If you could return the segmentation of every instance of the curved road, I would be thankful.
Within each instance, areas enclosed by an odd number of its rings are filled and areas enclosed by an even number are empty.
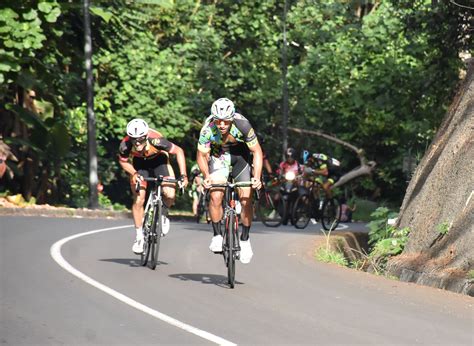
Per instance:
[[[315,242],[321,234],[314,224],[308,230],[296,231],[290,227],[271,229],[255,223],[251,237],[255,256],[249,265],[237,264],[236,289],[229,289],[226,284],[226,272],[222,256],[211,254],[208,249],[211,233],[208,225],[172,221],[172,229],[162,242],[159,265],[155,271],[139,266],[138,259],[130,250],[134,234],[130,220],[109,220],[2,216],[0,220],[0,343],[8,345],[29,344],[334,344],[420,344],[473,345],[474,315],[472,298],[432,288],[399,282],[336,266],[315,262],[312,257]],[[81,236],[76,235],[98,230]]]

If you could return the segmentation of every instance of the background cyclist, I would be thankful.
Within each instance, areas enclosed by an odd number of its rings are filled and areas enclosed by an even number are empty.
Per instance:
[[[302,155],[305,166],[305,174],[315,176],[314,181],[318,182],[323,188],[327,197],[330,198],[333,196],[331,188],[334,183],[339,179],[339,175],[329,169],[330,165],[329,160],[333,159],[325,154],[320,153],[316,153],[310,154],[308,150],[304,150]]]
[[[250,123],[244,116],[235,112],[234,102],[226,98],[221,98],[212,103],[211,114],[206,120],[201,130],[198,145],[197,162],[204,177],[204,187],[209,188],[211,183],[217,183],[226,182],[232,167],[232,176],[236,182],[245,181],[252,181],[252,188],[257,189],[261,187],[262,160],[263,154],[255,132]],[[249,237],[249,232],[253,215],[251,187],[238,189],[239,199],[242,206],[241,220],[242,224],[240,262],[249,263],[253,255]],[[214,252],[221,252],[223,239],[220,221],[223,215],[222,205],[223,189],[212,189],[209,210],[214,234],[209,249]],[[253,155],[253,169],[251,174],[250,151]]]
[[[192,199],[192,211],[194,216],[197,216],[198,212],[199,196],[199,194],[203,192],[203,185],[202,187],[203,176],[197,164],[195,164],[191,167],[189,180],[191,183],[191,188],[189,192],[189,194]]]
[[[119,164],[130,176],[130,181],[133,198],[132,213],[136,231],[136,238],[132,248],[133,253],[139,254],[143,252],[143,238],[142,225],[147,182],[143,181],[143,177],[154,177],[161,175],[168,177],[174,177],[174,172],[169,160],[169,154],[177,155],[176,157],[184,187],[188,182],[186,174],[186,166],[184,153],[181,148],[166,139],[157,131],[149,128],[148,124],[142,119],[133,119],[128,123],[126,131],[127,135],[122,140],[119,147]],[[169,230],[169,221],[167,217],[167,208],[171,207],[174,203],[175,197],[175,184],[163,183],[163,199],[165,206],[163,213],[163,225],[162,230],[163,234],[167,234]],[[138,194],[135,190],[135,183],[140,180],[140,189]]]

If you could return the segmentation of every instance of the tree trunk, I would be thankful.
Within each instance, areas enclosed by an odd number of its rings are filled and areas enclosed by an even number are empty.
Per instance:
[[[392,274],[400,276],[404,270],[420,273],[428,273],[448,278],[466,278],[468,272],[474,268],[474,146],[474,64],[471,60],[466,77],[429,149],[418,166],[410,182],[402,205],[397,223],[398,228],[409,227],[411,231],[408,242],[402,254],[392,259],[389,267]]]

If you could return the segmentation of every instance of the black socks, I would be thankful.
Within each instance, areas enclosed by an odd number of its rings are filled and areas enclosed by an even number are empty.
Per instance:
[[[221,227],[221,223],[220,222],[214,223],[216,222],[212,222],[212,226],[214,234],[214,236],[221,235],[222,235]]]
[[[242,225],[242,230],[240,239],[243,241],[247,241],[249,238],[249,234],[250,226],[246,226]]]
[[[249,236],[250,226],[247,226],[241,225],[242,227],[241,235],[240,239],[243,241],[247,241],[249,238]],[[222,235],[221,224],[220,222],[214,223],[216,222],[212,222],[212,226],[214,234],[214,236],[221,235]]]

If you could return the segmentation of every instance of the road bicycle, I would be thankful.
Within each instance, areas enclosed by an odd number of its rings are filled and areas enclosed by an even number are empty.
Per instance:
[[[265,226],[270,227],[276,227],[280,226],[284,218],[287,213],[287,207],[282,195],[277,186],[278,182],[277,180],[273,179],[266,184],[260,191],[260,199],[256,201],[256,213],[257,217]]]
[[[322,225],[325,230],[333,230],[339,225],[341,214],[341,209],[338,199],[333,197],[329,198],[324,193],[322,197],[320,192],[323,188],[319,182],[312,181],[305,193],[299,196],[296,201],[292,212],[293,222],[296,228],[301,229],[306,228],[312,217],[317,221],[321,221]]]
[[[238,204],[237,199],[236,188],[243,187],[252,187],[252,182],[248,181],[246,182],[238,182],[234,183],[230,182],[222,183],[215,183],[210,185],[210,189],[217,188],[224,188],[224,214],[223,218],[224,226],[223,241],[222,252],[227,269],[228,283],[231,289],[235,287],[235,261],[240,258],[240,253],[239,224],[239,217],[240,211],[236,209]]]
[[[155,269],[157,264],[161,238],[162,236],[163,208],[164,204],[162,194],[162,183],[179,183],[183,180],[174,178],[170,178],[162,176],[156,177],[143,177],[143,180],[149,182],[154,183],[152,189],[149,189],[149,194],[144,211],[143,224],[142,224],[144,240],[143,251],[141,254],[141,265],[144,266],[148,265],[153,271]],[[139,188],[139,182],[138,180],[135,188],[138,193]]]

